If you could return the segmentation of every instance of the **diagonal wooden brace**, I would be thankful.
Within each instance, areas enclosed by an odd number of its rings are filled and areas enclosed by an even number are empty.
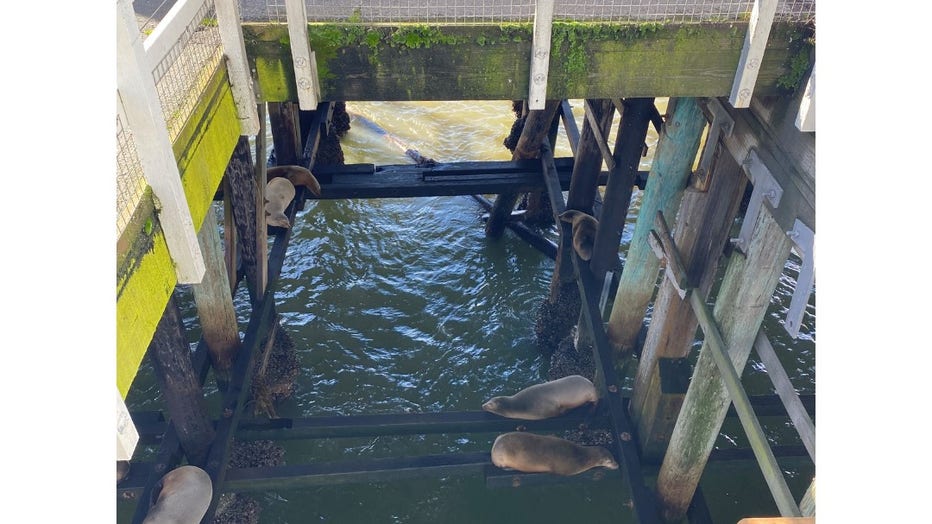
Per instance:
[[[685,299],[688,292],[694,287],[689,281],[685,266],[675,245],[662,211],[658,210],[655,217],[654,228],[650,233],[648,240],[655,255],[664,262],[665,259],[665,275],[675,287],[681,299]]]

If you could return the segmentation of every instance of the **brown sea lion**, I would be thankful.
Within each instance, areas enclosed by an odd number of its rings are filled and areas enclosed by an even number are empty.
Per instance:
[[[598,395],[592,382],[581,375],[571,375],[556,380],[528,387],[511,396],[498,396],[492,398],[481,406],[485,410],[505,417],[528,420],[539,420],[558,416],[570,410],[586,403],[597,403]]]
[[[195,466],[187,465],[173,470],[163,476],[159,483],[161,487],[156,502],[149,510],[143,524],[198,524],[201,520],[209,507],[213,493],[211,479],[205,471]]]
[[[293,184],[286,178],[274,178],[267,183],[265,198],[266,199],[265,210],[267,214],[267,224],[285,228],[290,228],[290,223],[284,211],[295,196],[295,189]]]
[[[267,168],[267,180],[270,181],[276,178],[282,177],[286,178],[295,186],[303,185],[312,193],[316,196],[321,196],[321,188],[318,181],[311,171],[303,167],[295,165],[287,165],[283,166],[276,166]]]
[[[573,246],[580,258],[587,261],[591,259],[593,246],[598,228],[598,221],[592,216],[577,210],[568,210],[558,215],[562,222],[572,223],[573,241]]]
[[[618,469],[618,464],[606,448],[599,446],[582,446],[561,438],[522,432],[511,432],[498,436],[492,445],[491,456],[493,464],[500,468],[507,468],[530,473],[542,472],[568,476],[575,475],[597,466]]]

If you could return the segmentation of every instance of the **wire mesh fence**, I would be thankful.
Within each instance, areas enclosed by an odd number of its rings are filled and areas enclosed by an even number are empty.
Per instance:
[[[165,56],[154,68],[152,72],[171,140],[175,139],[198,102],[201,93],[222,59],[222,44],[213,1],[206,1]]]
[[[305,0],[309,22],[410,23],[474,23],[533,22],[536,0],[368,0]],[[646,21],[689,22],[747,20],[753,6],[752,0],[555,0],[554,19],[561,21],[631,22]],[[284,0],[257,0],[240,0],[244,19],[258,21],[286,22]],[[815,0],[780,0],[775,19],[789,21],[809,21],[815,17]]]
[[[145,191],[146,183],[142,172],[142,168],[137,154],[134,136],[124,123],[122,117],[118,113],[116,121],[117,155],[117,218],[116,222],[118,239],[128,224]]]

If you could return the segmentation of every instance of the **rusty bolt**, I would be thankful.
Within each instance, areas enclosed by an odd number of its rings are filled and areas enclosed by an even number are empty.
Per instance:
[[[620,434],[620,438],[624,441],[626,442],[631,440],[631,434],[628,432],[623,432]]]
[[[526,431],[527,429],[528,428],[524,425],[518,425],[515,429],[520,432],[521,431]]]

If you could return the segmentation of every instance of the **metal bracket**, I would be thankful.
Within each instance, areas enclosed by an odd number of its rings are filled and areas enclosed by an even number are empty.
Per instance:
[[[727,137],[731,135],[735,122],[717,99],[711,98],[707,100],[706,106],[712,115],[709,131],[706,140],[700,159],[698,169],[691,174],[690,187],[697,191],[704,192],[708,191],[711,179],[714,158],[716,149],[722,136]]]
[[[748,175],[753,185],[753,189],[738,238],[730,240],[732,244],[744,254],[746,254],[751,238],[757,216],[761,212],[765,198],[774,210],[778,207],[782,197],[783,190],[770,171],[758,155],[755,149],[751,149],[743,163],[743,168]]]
[[[814,284],[814,258],[813,254],[814,244],[814,231],[796,218],[793,229],[786,234],[794,244],[799,253],[802,263],[796,285],[784,323],[785,330],[794,338],[798,337],[800,325]]]

